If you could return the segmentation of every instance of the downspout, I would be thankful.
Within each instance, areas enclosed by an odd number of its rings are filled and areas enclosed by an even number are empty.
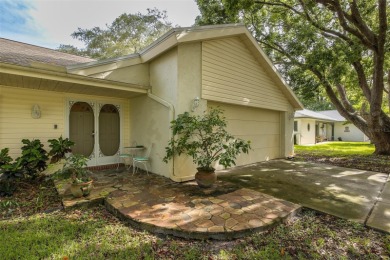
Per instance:
[[[170,114],[170,118],[169,122],[173,121],[175,118],[175,109],[173,105],[169,102],[151,93],[151,92],[150,88],[147,93],[147,96],[157,102],[168,108],[171,112]],[[172,176],[175,176],[174,165],[174,158],[172,158]],[[170,140],[173,136],[172,131],[169,131],[169,138]]]

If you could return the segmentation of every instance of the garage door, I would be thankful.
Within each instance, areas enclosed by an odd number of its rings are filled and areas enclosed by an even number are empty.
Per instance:
[[[280,112],[278,111],[255,108],[212,102],[208,102],[208,107],[219,107],[224,110],[224,114],[228,122],[228,131],[235,136],[247,140],[251,141],[252,150],[248,155],[244,154],[240,155],[237,161],[236,160],[237,165],[244,165],[276,158],[280,158]]]

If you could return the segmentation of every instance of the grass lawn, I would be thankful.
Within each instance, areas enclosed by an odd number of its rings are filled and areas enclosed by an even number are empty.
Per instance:
[[[386,173],[390,173],[390,156],[383,156],[373,155],[374,147],[372,144],[365,142],[327,142],[323,143],[319,143],[315,145],[306,146],[300,145],[296,145],[294,148],[296,160],[300,160],[331,164],[339,166],[359,169]]]
[[[302,145],[295,145],[295,152],[299,154],[302,153],[311,153],[316,155],[333,156],[343,156],[366,155],[372,155],[374,151],[374,145],[367,142],[327,142],[323,143],[319,143],[315,145],[306,146]]]
[[[59,200],[51,182],[37,182],[33,183],[21,183],[13,197],[0,197],[0,247],[0,259],[282,259],[355,259],[359,258],[372,259],[389,259],[390,251],[390,236],[367,228],[359,224],[309,210],[304,210],[284,224],[279,225],[272,230],[232,241],[196,240],[186,240],[169,236],[157,236],[131,227],[123,223],[113,216],[102,206],[95,207],[90,209],[77,209],[66,212],[59,207]]]
[[[258,233],[246,238],[229,241],[204,241],[184,240],[171,237],[160,237],[136,230],[123,224],[111,215],[102,206],[90,209],[76,210],[69,212],[58,211],[46,214],[39,213],[28,217],[21,217],[0,221],[0,251],[1,259],[278,259],[282,258],[287,259],[297,258],[308,259],[318,258],[349,259],[363,258],[370,259],[385,259],[390,253],[390,237],[368,229],[358,224],[325,215],[318,214],[313,211],[304,211],[287,223],[265,233]]]

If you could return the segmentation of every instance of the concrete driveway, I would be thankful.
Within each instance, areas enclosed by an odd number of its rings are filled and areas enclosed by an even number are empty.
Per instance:
[[[316,164],[304,162],[299,162],[287,160],[271,160],[271,161],[259,163],[218,172],[218,178],[222,180],[229,181],[240,185],[244,187],[249,188],[323,212],[343,218],[353,220],[382,231],[390,232],[390,184],[388,174],[345,168],[322,164]]]

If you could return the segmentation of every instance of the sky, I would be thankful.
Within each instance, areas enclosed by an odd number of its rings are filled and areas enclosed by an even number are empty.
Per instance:
[[[111,24],[113,20],[123,13],[138,13],[147,14],[147,9],[155,7],[161,11],[166,10],[169,21],[174,25],[185,27],[193,25],[196,17],[200,13],[194,0],[104,0],[0,0],[0,37],[14,40],[54,49],[61,44],[70,44],[79,47],[83,47],[83,43],[71,37],[71,34],[79,28],[85,29],[89,29],[96,26],[103,27],[107,24]]]

